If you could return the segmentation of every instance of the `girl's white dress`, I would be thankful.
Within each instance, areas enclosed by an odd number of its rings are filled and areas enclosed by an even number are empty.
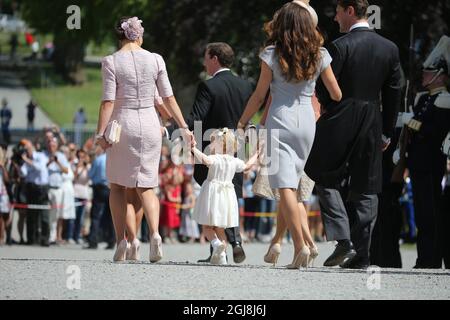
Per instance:
[[[236,172],[242,172],[245,168],[245,163],[239,159],[229,155],[217,154],[219,155],[209,155],[208,158],[212,163],[209,167],[208,176],[202,185],[201,190],[196,202],[193,215],[193,219],[202,225],[214,226],[224,228],[238,227],[239,223],[239,214],[238,203],[234,187],[232,180]]]
[[[58,211],[57,217],[60,219],[76,219],[75,199],[75,195],[73,183],[74,178],[74,174],[71,168],[69,166],[69,172],[66,174],[62,174],[63,178],[63,183],[61,187],[62,191],[62,195],[61,200],[62,207]]]

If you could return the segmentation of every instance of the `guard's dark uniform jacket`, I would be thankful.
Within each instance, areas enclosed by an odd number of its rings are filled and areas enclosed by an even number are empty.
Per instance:
[[[450,94],[445,90],[434,94],[424,93],[418,95],[414,108],[414,119],[420,123],[420,130],[411,130],[412,134],[407,150],[407,161],[412,183],[415,215],[418,232],[417,244],[418,256],[415,267],[422,268],[441,268],[443,251],[450,249],[442,246],[442,221],[440,204],[442,195],[442,180],[446,171],[446,157],[442,151],[442,144],[447,134],[450,130]]]

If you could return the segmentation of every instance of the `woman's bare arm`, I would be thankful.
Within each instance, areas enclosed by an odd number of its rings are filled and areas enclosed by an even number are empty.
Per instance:
[[[264,102],[267,92],[268,92],[273,75],[272,76],[272,71],[267,64],[263,61],[261,64],[261,70],[260,75],[257,86],[254,92],[250,98],[244,111],[240,119],[238,124],[238,128],[243,128],[258,110]]]
[[[267,100],[263,114],[260,120],[260,124],[264,126],[265,125],[268,114],[272,100],[272,97],[270,93],[269,96]]]
[[[114,101],[102,101],[99,112],[99,118],[97,126],[97,132],[98,134],[102,134],[104,133],[112,115],[114,107]]]
[[[99,117],[97,127],[97,135],[104,135],[107,126],[111,118],[112,112],[113,114],[114,105],[114,101],[108,101],[104,100],[106,101],[102,101],[100,106],[99,113]],[[96,141],[101,147],[104,150],[111,146],[106,140],[104,137],[103,139],[97,140]]]
[[[330,95],[331,99],[338,102],[342,99],[342,93],[335,76],[332,69],[331,65],[330,64],[321,74],[321,78]]]
[[[184,128],[188,126],[187,125],[182,114],[179,106],[174,96],[170,96],[170,97],[163,98],[164,105],[169,108],[168,109],[168,110],[180,128]]]
[[[155,106],[157,110],[160,115],[162,120],[165,122],[173,117],[168,108],[162,100],[161,103],[156,103]]]

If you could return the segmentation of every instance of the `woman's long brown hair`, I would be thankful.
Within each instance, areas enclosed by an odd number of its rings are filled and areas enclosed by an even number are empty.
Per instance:
[[[310,14],[306,9],[295,3],[289,2],[276,12],[272,20],[264,25],[264,31],[269,35],[265,45],[275,45],[275,50],[281,70],[281,73],[288,82],[298,82],[313,79],[321,65],[322,58],[320,50],[323,44],[323,38],[315,27]]]

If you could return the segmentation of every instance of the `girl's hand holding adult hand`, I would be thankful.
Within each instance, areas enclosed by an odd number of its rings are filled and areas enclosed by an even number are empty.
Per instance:
[[[192,148],[196,143],[195,138],[193,132],[192,132],[187,128],[183,128],[183,138],[185,138],[187,143],[189,143],[191,146]]]

